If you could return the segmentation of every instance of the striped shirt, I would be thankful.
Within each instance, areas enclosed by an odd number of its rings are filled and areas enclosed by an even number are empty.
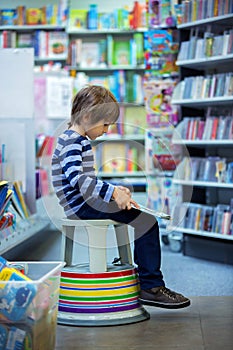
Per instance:
[[[58,139],[57,144],[52,157],[52,183],[60,204],[64,209],[66,216],[69,217],[77,213],[87,199],[98,198],[106,202],[110,202],[114,190],[114,186],[110,184],[100,180],[96,176],[94,166],[94,157],[90,141],[85,137],[80,135],[76,132],[71,130],[66,130]]]

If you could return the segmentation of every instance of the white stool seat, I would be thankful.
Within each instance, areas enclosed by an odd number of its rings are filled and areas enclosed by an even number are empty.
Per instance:
[[[95,220],[76,220],[63,218],[62,221],[62,230],[63,234],[62,247],[62,259],[66,262],[67,266],[72,266],[73,255],[74,233],[76,228],[85,229],[88,236],[89,265],[89,269],[91,273],[106,272],[107,270],[106,252],[107,250],[107,232],[110,225],[114,227],[116,235],[116,239],[120,258],[121,264],[127,264],[131,265],[133,264],[130,244],[127,225],[111,220],[101,220],[103,219]]]

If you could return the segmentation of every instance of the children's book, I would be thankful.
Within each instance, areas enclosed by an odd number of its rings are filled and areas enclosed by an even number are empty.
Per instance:
[[[129,65],[131,64],[130,57],[130,42],[128,41],[114,41],[113,48],[113,64],[116,65]]]
[[[94,68],[99,66],[100,58],[99,42],[83,42],[82,44],[82,48],[80,66],[82,68]]]
[[[102,170],[105,172],[117,173],[126,171],[127,165],[127,148],[125,144],[126,143],[114,142],[106,142],[102,144]]]
[[[3,25],[16,25],[17,23],[17,14],[16,9],[1,9],[0,12],[0,24]]]
[[[178,110],[176,106],[172,104],[171,100],[173,92],[176,82],[171,80],[153,80],[144,82],[145,105],[147,116],[147,121],[150,126],[167,126],[171,124],[175,124],[178,120]]]
[[[176,58],[178,51],[178,42],[176,38],[178,32],[174,30],[164,29],[151,29],[144,34],[145,52],[145,60],[146,68],[153,70],[154,75],[157,70],[157,74],[164,74],[168,73],[177,72],[178,68],[175,64]]]
[[[69,29],[73,30],[75,29],[79,30],[83,30],[87,29],[87,18],[88,10],[82,9],[70,9],[69,18]]]
[[[127,107],[125,110],[123,122],[124,134],[129,135],[144,135],[145,133],[145,129],[147,128],[146,113],[145,109],[142,105],[142,107],[136,107],[138,108],[132,107]]]
[[[7,193],[6,193],[4,202],[2,204],[2,199],[1,197],[0,211],[0,219],[6,209],[13,193],[13,191],[12,190],[8,188],[7,191]],[[2,192],[0,195],[1,196]]]
[[[0,181],[0,219],[7,207],[11,197],[13,193],[13,192],[9,187],[9,185],[7,181]]]
[[[14,195],[13,193],[12,199],[14,196],[16,200],[14,201],[17,201],[19,207],[20,207],[22,213],[23,211],[23,216],[26,218],[30,217],[29,216],[29,212],[25,201],[22,193],[21,188],[22,187],[20,182],[19,181],[15,181],[13,184],[13,189]]]
[[[49,58],[66,59],[68,54],[68,38],[67,33],[58,31],[52,31],[54,32],[49,32],[48,37],[48,56]]]
[[[24,48],[33,47],[33,35],[30,33],[18,33],[17,38],[17,47],[20,48]]]

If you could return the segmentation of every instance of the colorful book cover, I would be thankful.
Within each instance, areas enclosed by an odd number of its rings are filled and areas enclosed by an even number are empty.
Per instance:
[[[17,38],[17,47],[20,48],[28,48],[33,47],[34,41],[33,34],[29,33],[18,33]]]
[[[66,59],[68,55],[68,38],[67,33],[58,31],[52,31],[54,32],[49,32],[48,37],[48,56],[49,58],[62,59]]]
[[[102,144],[102,169],[104,172],[117,173],[126,171],[127,167],[127,147],[125,143],[117,142],[106,142]]]
[[[171,99],[174,87],[175,87],[175,81],[169,80],[170,81],[162,80],[153,80],[144,82],[145,105],[147,116],[147,121],[150,126],[167,126],[171,124],[176,124],[178,120],[178,110],[177,106],[173,105]]]
[[[135,41],[136,53],[136,64],[138,65],[142,65],[144,62],[144,41],[143,34],[141,33],[136,33],[133,35],[134,43]]]
[[[175,19],[172,15],[172,11],[171,2],[170,0],[148,0],[148,24],[150,28],[161,26],[171,26],[175,25]]]
[[[109,86],[108,77],[104,76],[89,76],[88,82],[92,85],[97,85],[104,86],[105,88],[109,89]]]
[[[130,42],[128,41],[114,41],[113,48],[113,65],[129,65],[131,64],[130,59]]]
[[[145,61],[146,69],[153,70],[153,74],[166,74],[168,73],[177,72],[178,68],[175,63],[177,58],[178,48],[178,43],[176,38],[177,32],[176,30],[156,29],[152,29],[144,34],[145,48]]]
[[[104,68],[107,67],[107,40],[105,39],[100,39],[99,42],[99,65]]]
[[[125,109],[124,118],[124,134],[129,135],[143,135],[145,134],[145,130],[147,127],[146,112],[144,106],[140,107],[136,106],[138,107],[128,107]]]
[[[148,2],[148,26],[151,28],[156,27],[160,25],[160,0],[147,0]]]
[[[26,219],[27,218],[29,217],[29,212],[25,201],[22,193],[21,188],[22,187],[20,182],[19,181],[15,181],[13,184],[13,188],[15,193],[18,198],[20,204],[22,208],[22,210]]]
[[[99,47],[99,43],[97,42],[83,42],[82,44],[82,48],[80,66],[82,68],[94,68],[99,66],[100,58],[99,53],[100,55]]]
[[[27,8],[26,11],[26,23],[29,25],[35,25],[42,24],[46,24],[46,18],[44,12],[39,8]]]
[[[82,9],[70,9],[69,16],[69,29],[72,30],[76,29],[78,30],[82,30],[87,29],[87,18],[88,10]]]
[[[1,9],[0,12],[0,24],[3,25],[16,25],[17,23],[17,13],[16,9]]]

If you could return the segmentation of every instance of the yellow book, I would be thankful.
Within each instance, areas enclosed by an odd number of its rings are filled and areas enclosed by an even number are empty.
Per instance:
[[[108,172],[115,173],[122,172],[126,171],[127,158],[126,147],[125,143],[115,142],[105,142],[102,147],[102,168],[104,172]]]
[[[21,189],[20,183],[19,181],[15,181],[13,184],[17,195],[21,205],[23,212],[25,216],[25,218],[28,218],[29,217],[29,213],[26,203],[22,194]]]

